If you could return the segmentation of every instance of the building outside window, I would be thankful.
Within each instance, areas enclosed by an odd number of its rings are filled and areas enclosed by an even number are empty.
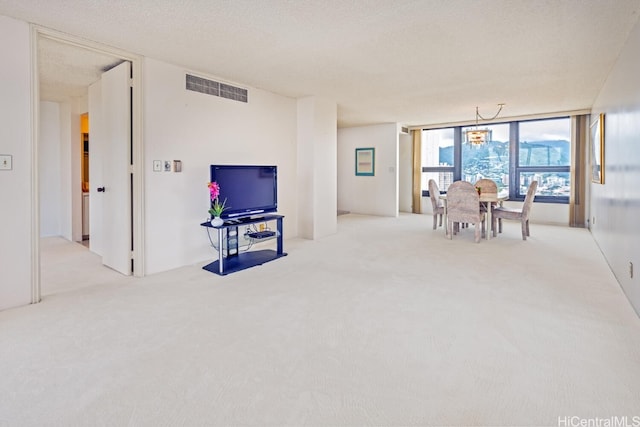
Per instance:
[[[455,173],[454,160],[454,128],[446,128],[442,129],[438,129],[423,131],[421,152],[423,172],[421,178],[421,188],[428,191],[428,181],[433,178],[441,191],[445,191],[454,180]]]
[[[445,192],[451,183],[458,180],[465,180],[473,183],[482,178],[489,178],[497,183],[499,192],[508,194],[510,200],[523,200],[529,185],[533,180],[538,180],[537,201],[568,203],[570,194],[571,136],[571,122],[569,117],[520,121],[481,126],[489,131],[487,141],[482,144],[473,144],[466,142],[464,137],[466,130],[474,129],[474,126],[422,130],[422,194],[428,196],[428,179],[435,179],[439,186],[441,192]]]

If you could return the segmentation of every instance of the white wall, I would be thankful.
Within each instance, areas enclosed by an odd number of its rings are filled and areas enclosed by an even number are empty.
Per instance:
[[[31,89],[30,29],[27,23],[0,16],[0,57],[2,61],[0,68],[0,115],[2,122],[0,129],[0,154],[12,156],[13,170],[0,170],[0,245],[0,310],[31,303],[31,286],[34,281],[32,270],[32,262],[35,250],[32,244],[32,235],[39,232],[36,224],[32,229],[32,223],[35,207],[31,197],[33,183],[31,110],[32,106]]]
[[[534,204],[530,213],[530,221],[533,225],[534,223],[543,224],[565,226],[569,225],[569,204],[553,203],[543,203],[534,201]],[[423,214],[432,215],[433,210],[431,202],[429,197],[422,197]],[[523,204],[523,201],[505,201],[503,205],[508,208],[521,209]]]
[[[40,215],[40,237],[61,236],[62,207],[61,170],[63,166],[61,152],[61,113],[60,104],[51,102],[40,102],[40,114],[38,152],[39,163],[38,167]]]
[[[398,125],[393,123],[368,126],[338,129],[338,209],[349,211],[353,213],[386,216],[398,216]],[[355,176],[355,148],[375,147],[375,176]]]
[[[399,194],[399,211],[411,213],[412,212],[413,196],[413,143],[411,134],[401,134],[399,136],[399,157],[398,166]]]
[[[69,102],[61,103],[42,101],[39,105],[40,110],[39,115],[38,167],[40,214],[40,237],[61,236],[68,240],[82,241],[81,170],[80,112],[74,110],[86,109],[86,100],[76,100],[76,102]]]
[[[189,70],[145,57],[144,64],[143,107],[144,111],[145,249],[145,275],[213,259],[216,254],[210,246],[205,229],[198,225],[207,219],[209,204],[207,184],[210,164],[272,164],[278,166],[278,191],[279,213],[284,215],[284,239],[297,236],[296,171],[296,100],[249,87],[248,104],[186,90],[185,75]],[[175,160],[182,160],[183,172],[152,172],[152,160]]]
[[[569,204],[551,203],[545,203],[535,202],[530,213],[530,222],[533,224],[544,224],[564,226],[569,226]],[[432,215],[433,210],[430,199],[429,197],[422,197],[423,214]],[[504,206],[508,208],[521,209],[523,204],[521,201],[504,201]]]
[[[633,30],[615,65],[607,79],[593,106],[592,118],[601,113],[605,113],[605,130],[604,185],[592,183],[590,187],[590,207],[591,231],[623,289],[638,313],[640,313],[640,203],[640,146],[638,142],[640,135],[640,35],[640,21]],[[630,273],[630,263],[633,263],[635,271],[632,279]]]
[[[530,222],[533,224],[537,223],[554,225],[567,226],[569,225],[569,204],[553,203],[547,203],[535,202],[535,199],[530,214]],[[523,202],[511,201],[503,202],[505,207],[518,209],[522,209]]]
[[[71,128],[72,124],[71,107],[69,103],[60,103],[60,114],[59,118],[60,124],[60,172],[59,179],[61,191],[60,200],[61,205],[60,210],[60,235],[69,240],[73,239],[72,227],[73,211],[72,177],[73,173],[72,162],[72,152],[74,152],[71,139]],[[43,193],[42,186],[39,192]]]
[[[315,97],[306,97],[297,100],[297,130],[298,150],[297,154],[298,222],[298,233],[301,237],[313,239],[333,234],[337,231],[337,133],[336,127],[337,119],[337,103]]]
[[[78,242],[82,242],[82,199],[83,195],[82,190],[82,166],[81,159],[83,155],[83,148],[81,134],[81,114],[88,112],[88,101],[87,96],[75,99],[66,104],[63,112],[68,118],[68,125],[63,130],[63,142],[68,141],[65,161],[68,166],[63,166],[63,174],[65,174],[63,185],[63,193],[68,188],[68,193],[65,207],[63,207],[63,223],[62,234],[68,239]],[[68,138],[65,140],[65,132],[68,132]]]

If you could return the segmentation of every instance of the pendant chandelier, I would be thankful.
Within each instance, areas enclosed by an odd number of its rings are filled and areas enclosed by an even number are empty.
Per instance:
[[[478,123],[480,119],[485,121],[489,121],[494,120],[498,116],[505,104],[501,102],[498,106],[498,110],[493,117],[489,118],[485,118],[480,114],[477,105],[476,108],[476,123],[474,129],[470,129],[466,131],[466,139],[469,144],[478,145],[484,144],[487,140],[490,131],[488,128],[482,129],[478,129]]]

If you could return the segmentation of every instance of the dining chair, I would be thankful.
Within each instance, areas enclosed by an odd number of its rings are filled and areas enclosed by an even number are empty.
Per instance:
[[[438,216],[439,218],[439,226],[442,226],[443,219],[444,213],[444,206],[442,201],[439,197],[440,193],[437,183],[431,178],[428,183],[428,187],[431,201],[432,205],[433,215],[433,229],[435,230],[438,225]]]
[[[496,182],[490,179],[486,178],[482,178],[477,181],[474,185],[476,189],[480,189],[478,194],[493,194],[497,196],[498,191],[498,187]],[[487,202],[485,203],[480,203],[480,209],[483,213],[487,211],[487,209],[492,209],[495,204],[493,203]],[[493,227],[493,224],[490,225]]]
[[[454,232],[454,224],[470,223],[475,225],[475,242],[478,243],[481,238],[481,234],[484,230],[484,221],[485,215],[479,211],[479,195],[473,184],[466,181],[456,181],[449,186],[447,192],[447,238],[452,239]]]
[[[528,188],[522,208],[523,209],[517,209],[501,207],[495,207],[492,212],[492,226],[494,238],[496,235],[496,220],[498,223],[498,232],[502,233],[502,220],[517,220],[521,221],[522,235],[523,240],[526,240],[527,236],[530,236],[529,227],[529,216],[537,188],[538,182],[536,181],[532,181]]]
[[[480,188],[480,192],[483,194],[490,193],[497,194],[498,192],[498,187],[495,181],[486,178],[482,178],[477,181],[474,185],[476,188]]]

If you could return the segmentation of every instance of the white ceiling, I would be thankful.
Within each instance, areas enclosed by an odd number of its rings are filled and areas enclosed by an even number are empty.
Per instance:
[[[0,13],[134,53],[173,63],[238,85],[259,88],[292,97],[321,96],[337,102],[340,127],[397,121],[408,126],[474,121],[476,105],[483,116],[493,116],[499,103],[507,103],[500,118],[589,109],[640,14],[640,0],[110,0],[0,0]],[[63,45],[50,40],[40,44],[39,67],[43,97],[54,100],[82,89],[104,68],[112,66],[118,59]]]
[[[86,96],[88,86],[97,81],[103,72],[119,64],[122,60],[102,53],[53,40],[42,36],[38,42],[38,64],[40,80],[40,98],[49,101],[63,102],[71,98]]]

